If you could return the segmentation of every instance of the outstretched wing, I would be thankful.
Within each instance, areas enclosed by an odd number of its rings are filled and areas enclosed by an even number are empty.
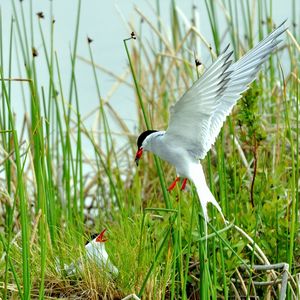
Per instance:
[[[283,22],[279,27],[236,62],[232,63],[229,59],[232,53],[227,53],[228,47],[181,98],[171,109],[170,119],[168,128],[165,134],[166,139],[172,140],[173,145],[177,143],[180,147],[184,146],[191,154],[200,159],[204,158],[214,142],[220,131],[221,127],[242,93],[248,89],[249,85],[255,78],[261,66],[268,58],[279,42],[278,37],[286,30]]]

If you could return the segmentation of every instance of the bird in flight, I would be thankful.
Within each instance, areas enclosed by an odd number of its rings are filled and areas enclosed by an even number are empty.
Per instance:
[[[144,151],[152,152],[164,160],[176,167],[177,177],[167,190],[171,191],[179,180],[183,178],[181,189],[185,188],[187,179],[191,180],[195,185],[206,223],[209,221],[207,210],[207,204],[212,203],[218,210],[225,220],[220,206],[207,186],[202,166],[199,160],[204,159],[218,135],[226,118],[230,113],[233,107],[249,87],[250,83],[254,80],[262,65],[269,57],[276,47],[280,43],[279,36],[285,32],[285,21],[264,39],[237,61],[233,63],[231,59],[233,51],[229,52],[227,47],[223,52],[201,76],[170,109],[170,117],[167,131],[147,130],[140,134],[137,140],[138,149],[135,157],[135,161],[137,165]]]

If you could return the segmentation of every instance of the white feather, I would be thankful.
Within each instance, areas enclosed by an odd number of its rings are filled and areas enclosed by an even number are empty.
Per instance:
[[[86,255],[89,260],[95,262],[98,267],[104,271],[109,271],[109,274],[116,276],[118,275],[118,270],[112,263],[109,258],[105,248],[105,243],[103,242],[97,242],[95,238],[87,244],[85,246]],[[63,267],[64,270],[68,276],[76,274],[76,270],[84,271],[83,270],[83,264],[84,266],[82,259],[80,259],[75,263],[71,263],[70,265],[64,264]],[[58,272],[60,272],[60,268],[58,260],[57,262],[57,266],[56,268]]]
[[[187,143],[186,147],[200,159],[204,158],[214,142],[220,131],[226,118],[230,113],[242,93],[246,91],[260,69],[261,65],[266,61],[279,42],[278,37],[286,30],[283,22],[279,27],[235,63],[232,64],[229,60],[230,53],[226,51],[221,54],[217,59],[181,98],[172,108],[168,129],[166,131],[166,139],[172,139],[176,136],[178,146],[182,145],[182,139]],[[221,91],[218,91],[221,87]]]
[[[221,208],[210,191],[206,183],[204,174],[199,160],[204,158],[217,137],[224,122],[243,92],[247,90],[250,84],[255,78],[262,65],[268,58],[279,42],[278,37],[286,30],[283,22],[278,28],[235,63],[231,62],[230,57],[232,53],[225,50],[205,72],[179,100],[175,105],[171,107],[169,125],[165,132],[160,131],[150,134],[144,141],[142,145],[144,149],[152,152],[175,166],[178,176],[190,179],[195,184],[206,222],[208,222],[207,205],[210,201],[216,207],[224,219]]]

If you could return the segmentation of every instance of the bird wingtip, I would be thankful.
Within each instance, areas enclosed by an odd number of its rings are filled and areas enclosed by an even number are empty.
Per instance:
[[[225,54],[228,49],[229,49],[230,45],[230,43],[228,43],[222,52],[222,54]]]

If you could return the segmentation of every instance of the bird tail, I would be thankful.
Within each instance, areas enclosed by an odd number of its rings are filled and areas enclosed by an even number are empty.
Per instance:
[[[204,186],[200,187],[196,187],[199,199],[202,209],[205,221],[208,222],[209,222],[209,218],[207,210],[207,207],[208,203],[212,203],[217,209],[221,215],[225,223],[225,219],[220,206],[212,194],[207,185]]]
[[[212,203],[217,209],[221,215],[225,223],[226,223],[226,221],[222,212],[222,210],[220,206],[214,197],[206,183],[205,177],[201,164],[197,164],[197,171],[196,169],[194,173],[193,171],[194,176],[193,181],[196,187],[197,192],[202,209],[204,218],[206,223],[208,223],[209,219],[208,215],[207,208],[208,203]]]

